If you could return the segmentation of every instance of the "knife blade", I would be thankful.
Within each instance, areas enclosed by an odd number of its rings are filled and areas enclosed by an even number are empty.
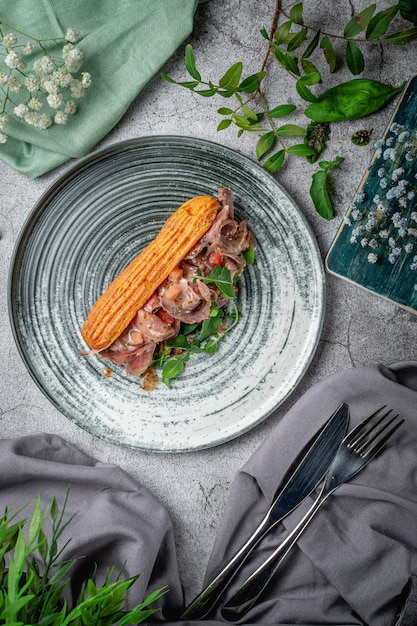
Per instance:
[[[333,459],[346,432],[349,418],[349,407],[343,402],[314,437],[306,453],[301,453],[299,462],[284,486],[278,488],[273,501],[267,513],[257,528],[245,543],[222,570],[186,608],[179,619],[203,619],[208,615],[250,554],[262,539],[279,521],[293,510],[317,485],[325,475]]]

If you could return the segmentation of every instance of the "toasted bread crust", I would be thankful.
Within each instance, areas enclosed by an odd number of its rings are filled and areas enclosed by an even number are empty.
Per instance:
[[[154,240],[141,252],[129,264],[113,281],[93,305],[81,329],[81,336],[93,350],[101,350],[112,344],[126,328],[137,312],[149,299],[155,290],[186,255],[212,224],[220,207],[219,199],[209,196],[198,196],[187,201],[169,217]]]

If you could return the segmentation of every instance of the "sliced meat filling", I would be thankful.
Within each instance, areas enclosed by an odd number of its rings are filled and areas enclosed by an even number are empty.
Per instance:
[[[217,306],[222,307],[228,301],[221,296],[219,289],[213,284],[208,285],[198,277],[208,276],[216,265],[220,265],[229,268],[233,279],[239,276],[246,264],[243,253],[253,246],[253,238],[245,221],[238,222],[234,218],[234,207],[230,189],[219,189],[219,197],[222,207],[211,227],[163,282],[141,310],[139,310],[128,327],[112,345],[98,354],[101,358],[108,359],[117,365],[124,365],[128,373],[138,376],[144,373],[151,363],[156,346],[176,336],[179,332],[181,323],[193,324],[202,322],[209,317],[212,303],[216,302]]]

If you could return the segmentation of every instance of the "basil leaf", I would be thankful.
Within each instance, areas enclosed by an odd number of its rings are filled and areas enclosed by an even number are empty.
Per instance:
[[[358,119],[366,116],[378,110],[398,93],[403,89],[404,83],[398,87],[393,87],[373,80],[357,78],[346,82],[329,89],[322,94],[317,100],[306,108],[305,113],[310,119],[319,122],[334,122]]]
[[[417,24],[417,0],[399,0],[398,6],[401,14],[402,18],[415,24]]]

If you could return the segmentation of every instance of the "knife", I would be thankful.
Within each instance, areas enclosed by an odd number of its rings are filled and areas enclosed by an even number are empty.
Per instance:
[[[277,490],[272,504],[264,518],[251,536],[216,577],[188,606],[181,615],[180,619],[202,619],[208,615],[243,564],[249,555],[261,540],[276,524],[299,504],[317,485],[325,475],[333,459],[346,432],[349,418],[349,406],[343,403],[314,437],[307,452],[302,457],[293,473],[283,487]]]

